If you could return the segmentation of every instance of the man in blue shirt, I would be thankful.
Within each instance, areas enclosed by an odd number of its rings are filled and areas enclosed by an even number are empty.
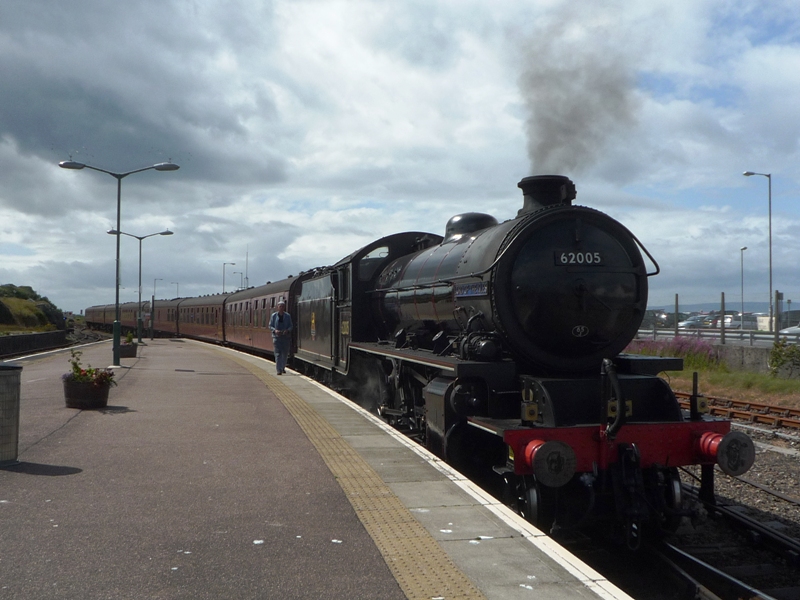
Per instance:
[[[291,344],[291,331],[293,327],[291,316],[285,310],[285,300],[279,300],[277,307],[277,311],[271,315],[269,327],[272,333],[277,375],[281,375],[285,373],[285,368]]]

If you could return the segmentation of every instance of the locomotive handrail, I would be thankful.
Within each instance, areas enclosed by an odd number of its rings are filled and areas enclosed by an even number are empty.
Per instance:
[[[631,237],[652,262],[656,268],[655,272],[646,274],[648,277],[656,275],[660,273],[660,267],[657,262],[641,242],[633,233],[630,233]]]

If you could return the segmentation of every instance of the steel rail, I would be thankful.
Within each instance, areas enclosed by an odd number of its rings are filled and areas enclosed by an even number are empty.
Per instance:
[[[731,476],[744,483],[760,490],[776,498],[794,505],[796,506],[800,506],[800,498],[794,497],[772,489],[762,484],[741,476]]]
[[[658,547],[654,547],[651,551],[663,560],[681,577],[693,586],[694,597],[706,600],[718,599],[723,600],[733,598],[751,600],[776,600],[774,597],[752,587],[737,579],[666,542],[662,542]]]
[[[711,397],[706,396],[711,415],[737,419],[753,423],[796,429],[800,429],[800,410],[772,405],[754,403],[747,401],[741,401]],[[682,392],[674,392],[683,409],[688,409],[690,394]]]
[[[800,564],[800,540],[788,536],[775,529],[741,513],[737,505],[711,504],[700,500],[697,487],[684,484],[683,489],[686,494],[691,496],[704,504],[709,511],[716,512],[730,521],[752,533],[754,541],[768,545],[774,550],[782,554],[786,559],[795,564]]]

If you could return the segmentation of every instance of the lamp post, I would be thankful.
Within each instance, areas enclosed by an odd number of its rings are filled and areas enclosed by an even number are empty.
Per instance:
[[[142,343],[142,331],[143,327],[141,305],[142,307],[142,242],[144,239],[158,235],[167,236],[173,235],[173,232],[168,229],[164,231],[150,234],[143,236],[138,236],[125,232],[112,229],[107,232],[108,234],[115,235],[119,234],[128,236],[137,239],[139,242],[139,265],[138,297],[137,326],[137,333],[138,343]]]
[[[742,175],[749,177],[754,175],[765,176],[768,180],[768,211],[769,233],[769,323],[770,331],[773,331],[773,318],[774,314],[773,303],[773,282],[772,259],[772,226],[771,203],[771,174],[767,173],[760,173],[749,171],[745,171]]]
[[[150,339],[153,340],[154,338],[154,323],[156,316],[155,306],[156,292],[156,282],[164,279],[160,278],[156,278],[154,281],[154,289],[152,298],[151,303],[151,326]]]
[[[176,285],[176,298],[180,298],[179,293],[179,282],[172,282],[170,283]]]
[[[238,289],[241,290],[243,285],[243,273],[241,272],[233,272],[234,276],[236,274],[240,274],[240,285]]]
[[[741,318],[740,316],[741,329],[744,329],[744,281],[743,258],[743,254],[747,247],[740,247],[741,278]]]
[[[236,266],[236,263],[230,262],[224,262],[223,265],[223,279],[222,292],[224,295],[225,291],[225,267],[228,265]]]
[[[119,294],[120,272],[120,252],[121,208],[121,180],[128,175],[148,170],[167,171],[173,171],[179,169],[178,165],[171,163],[159,163],[143,168],[121,173],[117,173],[75,161],[59,161],[59,166],[66,169],[79,170],[86,168],[108,174],[117,179],[117,203],[116,246],[116,268],[115,291],[115,320],[113,324],[113,366],[120,366],[120,335],[121,331]]]

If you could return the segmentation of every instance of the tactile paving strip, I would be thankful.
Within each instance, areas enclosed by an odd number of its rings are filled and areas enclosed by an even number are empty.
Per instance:
[[[306,402],[277,378],[245,360],[226,354],[262,380],[276,395],[290,412],[316,448],[341,486],[365,528],[372,538],[407,598],[425,600],[440,598],[448,600],[474,600],[486,598],[456,566],[434,539],[412,515],[375,472],[345,440]]]

